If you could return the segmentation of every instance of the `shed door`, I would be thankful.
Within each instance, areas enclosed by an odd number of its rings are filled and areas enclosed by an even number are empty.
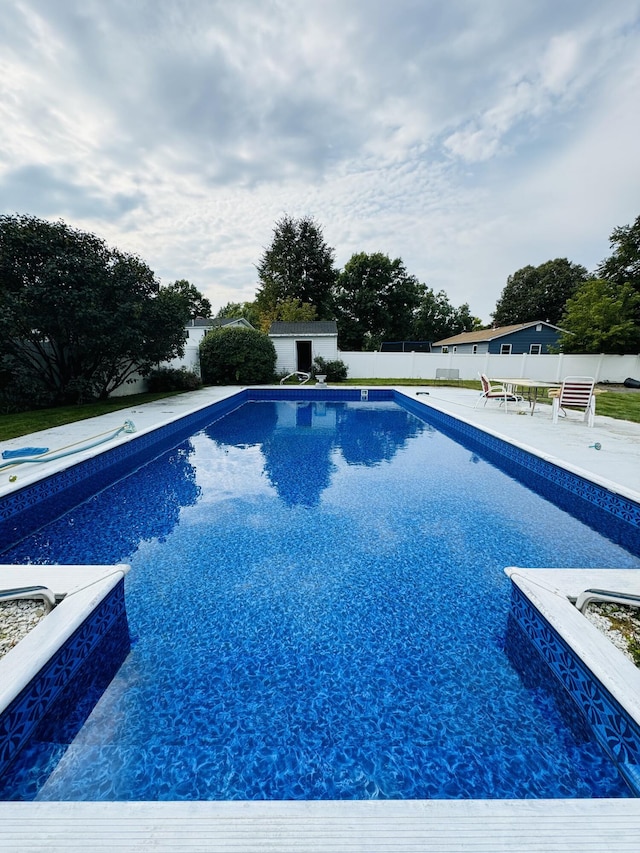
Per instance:
[[[298,371],[310,372],[312,365],[312,345],[311,341],[296,341],[297,367]]]

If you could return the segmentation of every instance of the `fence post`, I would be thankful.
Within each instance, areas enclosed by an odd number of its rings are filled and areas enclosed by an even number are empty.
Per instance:
[[[604,355],[602,352],[599,356],[598,364],[597,365],[594,378],[596,383],[599,381]]]

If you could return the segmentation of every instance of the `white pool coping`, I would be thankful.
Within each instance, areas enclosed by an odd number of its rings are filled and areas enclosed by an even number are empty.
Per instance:
[[[23,639],[0,659],[0,714],[5,710],[99,605],[130,569],[129,565],[120,564],[113,566],[76,565],[68,566],[0,565],[0,590],[37,585],[44,586],[52,590],[59,602]]]
[[[640,835],[640,799],[559,800],[219,802],[104,803],[100,802],[47,803],[0,803],[0,850],[63,853],[71,849],[101,851],[176,851],[213,853],[283,851],[361,851],[365,853],[424,851],[435,853],[586,853],[637,853]],[[397,387],[397,391],[451,415],[640,503],[640,425],[597,416],[594,429],[572,419],[552,426],[550,413],[542,409],[532,417],[507,414],[489,406],[473,409],[478,392],[433,386],[428,397],[416,395],[418,388]],[[205,389],[2,443],[1,449],[30,445],[58,447],[133,420],[140,434],[180,418],[243,390],[236,387]],[[15,484],[0,476],[0,496],[54,472],[54,467],[19,473]],[[111,443],[60,462],[58,470],[115,445]],[[597,441],[603,443],[600,453],[588,448]],[[555,608],[542,593],[537,593],[551,611]],[[135,435],[125,435],[115,442],[135,440]],[[600,663],[606,669],[608,657],[600,650],[604,656]],[[563,575],[573,570],[549,570]],[[628,661],[620,667],[629,674]],[[613,572],[607,570],[608,586]],[[620,652],[615,661],[626,660]]]
[[[611,590],[640,596],[640,570],[590,569],[527,569],[516,567],[507,567],[505,573],[572,649],[585,665],[633,719],[640,725],[640,670],[594,625],[575,606],[573,602],[582,591],[595,588]]]

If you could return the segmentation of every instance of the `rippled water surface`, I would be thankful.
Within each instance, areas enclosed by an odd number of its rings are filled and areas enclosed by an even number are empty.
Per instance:
[[[546,692],[526,690],[503,650],[509,595],[504,566],[639,567],[640,561],[393,403],[253,402],[241,407],[4,554],[3,562],[132,563],[125,594],[134,648],[72,744],[51,746],[44,762],[28,752],[4,796],[61,800],[405,798],[500,798],[626,796],[626,788],[596,745],[577,729],[565,727]]]

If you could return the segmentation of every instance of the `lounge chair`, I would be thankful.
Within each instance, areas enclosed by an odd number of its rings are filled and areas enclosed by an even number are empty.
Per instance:
[[[584,420],[588,422],[588,427],[593,427],[595,415],[595,395],[594,391],[595,381],[592,377],[577,376],[565,377],[559,392],[552,399],[552,422],[557,424],[560,413],[566,416],[565,408],[578,409],[584,409]]]
[[[487,400],[494,399],[499,401],[505,408],[505,413],[507,410],[507,405],[509,402],[517,404],[523,402],[524,398],[510,391],[502,385],[492,385],[486,374],[479,374],[482,387],[482,391],[474,407],[475,408],[481,400],[484,400],[484,405],[486,405]]]

